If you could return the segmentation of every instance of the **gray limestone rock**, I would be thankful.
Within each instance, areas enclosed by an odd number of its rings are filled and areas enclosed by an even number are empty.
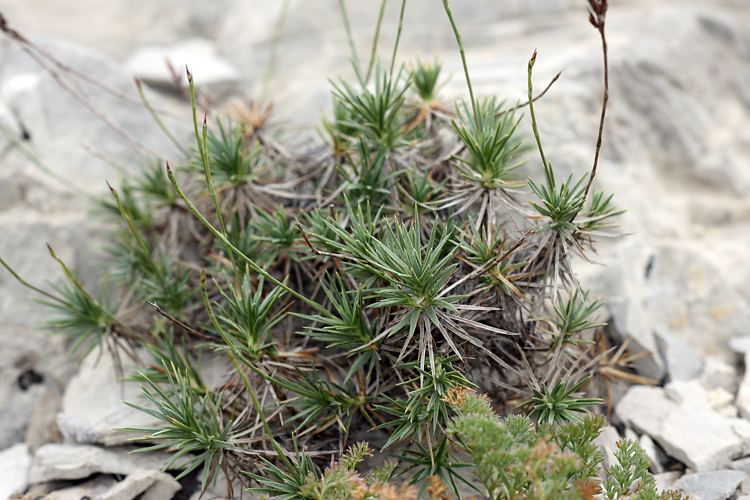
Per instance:
[[[702,366],[702,361],[700,356],[696,353],[695,349],[686,342],[672,335],[666,327],[656,327],[654,331],[659,353],[665,365],[667,376],[667,381],[671,381],[690,380],[696,378],[701,374]]]
[[[743,480],[745,480],[747,476],[744,472],[732,470],[715,470],[717,471],[701,472],[683,475],[673,486],[674,489],[679,490],[687,494],[696,496],[702,500],[728,500],[734,496]]]
[[[181,490],[182,485],[169,474],[165,473],[159,473],[155,482],[145,491],[141,497],[141,500],[170,500],[177,492]]]
[[[90,445],[56,444],[48,444],[38,449],[34,456],[29,476],[29,482],[33,484],[48,481],[63,479],[67,480],[85,478],[96,473],[128,475],[139,469],[160,470],[164,462],[171,456],[169,453],[155,452],[131,454],[135,447],[115,447],[107,449]],[[174,468],[178,468],[187,461],[182,458],[175,463]]]
[[[143,493],[155,483],[159,475],[158,470],[148,469],[137,469],[132,472],[123,480],[117,483],[106,492],[98,496],[96,500],[131,500]]]
[[[0,479],[0,498],[5,499],[16,493],[24,493],[29,484],[29,472],[32,461],[28,446],[22,442],[0,452]]]
[[[191,71],[197,91],[208,91],[213,98],[224,99],[237,91],[240,77],[238,70],[227,61],[218,55],[216,46],[211,40],[194,38],[166,47],[144,47],[135,52],[126,62],[127,69],[136,77],[151,86],[178,90],[187,86],[186,67]]]
[[[671,399],[667,391],[655,387],[633,386],[617,405],[615,411],[620,420],[643,434],[647,434],[663,448],[668,455],[682,462],[695,471],[703,471],[716,470],[728,464],[730,460],[750,451],[750,422],[742,419],[725,417],[713,410],[708,404],[697,401]]]
[[[750,371],[748,368],[750,361],[750,352],[745,354],[745,373],[740,382],[736,395],[735,403],[739,411],[739,415],[746,419],[750,419]]]
[[[620,435],[615,427],[611,425],[607,425],[603,430],[601,434],[596,438],[595,442],[602,450],[604,454],[604,458],[603,467],[606,469],[617,463],[613,453],[618,449],[617,444],[621,439]]]
[[[639,444],[651,461],[649,469],[652,473],[661,473],[665,472],[664,466],[667,458],[654,442],[648,434],[643,434],[639,440]]]
[[[93,354],[84,359],[79,372],[69,383],[63,396],[62,413],[57,418],[61,433],[72,442],[87,443],[99,442],[108,446],[123,444],[134,437],[134,434],[113,430],[122,427],[145,427],[161,425],[161,421],[149,415],[125,405],[123,400],[147,407],[149,402],[143,398],[139,383],[118,380],[112,359],[105,353],[100,356]]]
[[[728,345],[731,350],[736,353],[743,355],[750,353],[750,335],[741,335],[730,338],[728,341]]]

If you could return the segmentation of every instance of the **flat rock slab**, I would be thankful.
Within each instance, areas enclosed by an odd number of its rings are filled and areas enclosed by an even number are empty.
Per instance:
[[[23,493],[26,489],[28,485],[29,471],[31,464],[31,457],[27,444],[20,443],[15,445],[0,452],[0,499],[4,499],[9,497],[15,493]]]
[[[125,444],[131,439],[141,435],[113,430],[122,427],[144,427],[161,426],[163,422],[147,414],[126,406],[122,401],[126,401],[143,406],[149,406],[148,401],[142,395],[140,384],[132,382],[123,382],[118,380],[111,357],[107,355],[98,356],[91,354],[83,361],[79,372],[69,383],[64,395],[62,405],[62,414],[58,415],[57,421],[61,432],[67,440],[79,443],[101,443],[109,446]],[[132,374],[127,371],[126,376]]]
[[[741,483],[748,476],[743,472],[732,470],[716,470],[718,471],[701,472],[682,476],[670,489],[678,490],[690,495],[694,495],[703,500],[726,500],[734,496]]]
[[[128,475],[140,469],[160,470],[165,462],[171,455],[167,453],[154,452],[144,453],[129,453],[137,448],[129,447],[103,448],[91,445],[49,444],[38,449],[34,457],[29,474],[29,482],[33,484],[56,480],[72,480],[85,478],[96,473]],[[176,462],[173,468],[178,468],[187,461],[182,459]]]
[[[641,433],[647,434],[663,447],[668,455],[682,462],[695,471],[701,472],[719,469],[726,465],[734,458],[741,456],[750,450],[750,422],[742,419],[722,416],[704,403],[685,400],[678,402],[670,398],[665,389],[643,386],[633,386],[616,406],[616,413],[620,420]]]

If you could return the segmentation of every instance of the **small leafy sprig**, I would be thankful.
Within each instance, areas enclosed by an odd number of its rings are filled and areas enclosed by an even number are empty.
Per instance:
[[[579,398],[575,394],[580,388],[590,380],[589,376],[570,387],[570,378],[557,380],[551,392],[546,383],[542,383],[540,388],[532,388],[533,395],[531,399],[521,404],[519,408],[531,407],[530,416],[536,416],[539,422],[553,423],[574,422],[579,422],[581,418],[570,412],[587,413],[587,407],[601,404],[603,400],[596,398]]]
[[[183,457],[188,458],[183,465],[184,469],[176,478],[181,478],[203,465],[201,488],[203,492],[215,474],[217,467],[224,466],[223,451],[233,445],[229,441],[229,431],[232,422],[225,424],[221,415],[221,393],[199,397],[195,393],[189,379],[178,371],[174,366],[163,366],[176,401],[172,401],[169,395],[148,377],[143,377],[153,390],[142,387],[143,394],[156,408],[150,408],[127,402],[125,404],[165,422],[162,427],[127,427],[116,430],[143,433],[147,435],[132,440],[162,440],[166,442],[134,450],[138,453],[159,450],[177,450],[165,464],[163,470],[166,470]]]

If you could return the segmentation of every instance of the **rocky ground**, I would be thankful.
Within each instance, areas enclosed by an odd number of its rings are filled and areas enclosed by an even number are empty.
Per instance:
[[[627,209],[621,229],[629,236],[601,242],[597,265],[575,263],[584,285],[607,300],[606,318],[623,341],[630,337],[632,350],[653,353],[638,360],[637,373],[662,381],[662,386],[622,389],[601,446],[610,451],[621,436],[634,437],[650,452],[660,480],[707,500],[750,493],[750,377],[743,375],[750,346],[750,269],[747,258],[750,241],[750,33],[750,10],[744,0],[613,1],[608,22],[611,94],[598,185],[615,193],[616,204]],[[8,134],[0,137],[0,255],[27,280],[42,287],[61,278],[58,264],[47,255],[46,242],[89,283],[95,283],[95,262],[101,258],[97,220],[90,215],[87,197],[100,195],[119,174],[91,150],[131,169],[139,160],[134,148],[101,117],[104,112],[118,128],[168,157],[175,152],[143,108],[91,86],[77,88],[59,67],[47,72],[5,36],[0,41],[0,122]],[[3,269],[0,275],[0,451],[0,498],[29,490],[27,498],[169,499],[190,497],[196,484],[177,484],[170,474],[158,474],[162,456],[128,455],[127,437],[110,430],[116,426],[149,424],[119,402],[136,394],[138,388],[116,382],[107,356],[92,355],[81,363],[67,359],[62,338],[46,336],[39,327],[43,318],[26,291]],[[221,2],[158,0],[133,8],[131,1],[2,0],[0,11],[10,24],[72,68],[133,96],[133,75],[150,84],[149,94],[179,138],[189,141],[188,108],[168,87],[174,83],[163,63],[166,53],[176,68],[188,62],[202,91],[208,92],[219,109],[232,97],[259,97],[280,2],[225,0]],[[468,63],[478,92],[516,100],[525,97],[525,62],[537,48],[536,82],[545,82],[562,69],[564,74],[538,106],[541,133],[555,168],[580,174],[590,166],[601,94],[601,57],[596,33],[587,23],[584,0],[462,0],[453,6],[467,49]],[[350,76],[346,39],[335,0],[293,1],[281,30],[277,62],[267,94],[276,103],[275,117],[297,136],[317,121],[330,102],[328,77]],[[445,14],[435,1],[409,0],[400,52],[403,61],[439,55],[454,76],[443,92],[450,97],[465,95],[460,61]],[[347,2],[360,54],[367,53],[379,1]],[[389,58],[400,2],[389,2],[382,37],[382,57]],[[16,140],[53,172],[48,174],[10,143]],[[96,101],[88,110],[60,84]]]

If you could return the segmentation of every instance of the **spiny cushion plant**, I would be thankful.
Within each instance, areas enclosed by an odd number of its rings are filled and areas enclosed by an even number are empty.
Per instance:
[[[139,177],[123,181],[102,204],[104,213],[116,216],[109,250],[114,260],[98,297],[87,292],[63,263],[67,282],[51,294],[35,288],[56,314],[47,327],[71,336],[74,349],[109,348],[116,356],[141,352],[153,358],[137,375],[152,406],[128,402],[164,422],[160,427],[129,429],[175,453],[170,463],[191,452],[184,474],[202,465],[204,490],[220,468],[234,483],[280,499],[392,498],[449,498],[462,482],[488,498],[591,498],[600,490],[612,499],[629,495],[633,481],[641,480],[638,498],[656,498],[640,450],[623,444],[621,465],[602,486],[597,476],[600,458],[593,443],[605,420],[575,415],[602,401],[578,393],[599,365],[581,333],[600,326],[593,316],[601,303],[590,300],[570,268],[570,251],[584,255],[596,236],[619,212],[601,192],[589,194],[599,154],[588,177],[559,183],[544,153],[536,125],[532,87],[533,56],[528,66],[529,102],[505,108],[495,97],[475,98],[461,38],[447,0],[442,0],[463,60],[470,98],[452,107],[439,101],[440,62],[386,70],[372,58],[364,75],[353,53],[357,82],[332,81],[334,117],[323,124],[325,147],[295,155],[281,147],[259,113],[245,112],[210,126],[198,117],[192,74],[188,73],[196,142],[180,161],[144,166]],[[364,429],[388,433],[383,448],[409,467],[409,479],[399,487],[390,482],[395,464],[361,475],[354,466],[372,451],[350,438]],[[514,170],[521,162],[520,109],[528,106],[545,179],[525,182]],[[211,350],[227,358],[227,379],[220,388],[207,386],[199,370],[201,354]],[[591,22],[601,34],[605,57],[605,90],[598,145],[607,102],[605,19],[607,0],[590,0]],[[525,416],[498,417],[494,411],[511,412],[516,406],[540,418],[537,427]],[[539,199],[524,207],[517,195],[526,184]],[[116,300],[108,296],[110,278],[120,287]],[[459,463],[459,450],[468,453],[469,462]],[[466,479],[471,466],[480,483]],[[489,395],[488,400],[474,394],[473,387]]]

